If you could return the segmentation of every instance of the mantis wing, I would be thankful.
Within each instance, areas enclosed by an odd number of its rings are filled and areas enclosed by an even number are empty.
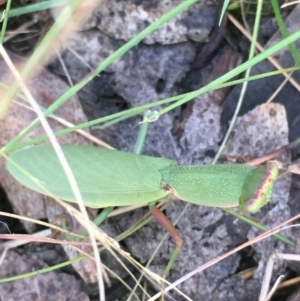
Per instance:
[[[76,179],[79,188],[81,192],[84,203],[90,207],[98,208],[110,206],[127,206],[127,205],[148,203],[159,199],[169,194],[169,192],[161,188],[162,176],[158,170],[169,166],[175,161],[167,159],[136,155],[129,153],[87,146],[80,146],[64,145],[62,148]],[[69,182],[53,148],[49,145],[43,145],[24,149],[17,151],[10,156],[12,160],[38,180],[48,191],[58,197],[71,202],[75,201]],[[12,163],[8,162],[8,170],[17,180],[26,186],[41,193],[46,194],[44,190],[23,173]]]

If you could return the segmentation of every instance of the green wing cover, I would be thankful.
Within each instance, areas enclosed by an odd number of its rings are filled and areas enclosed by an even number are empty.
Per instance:
[[[162,176],[158,169],[169,167],[173,162],[172,160],[138,155],[129,153],[101,148],[86,146],[80,146],[64,145],[62,148],[76,179],[85,204],[91,207],[98,208],[110,206],[122,206],[147,203],[154,201],[169,194],[166,190],[162,189]],[[13,153],[10,158],[35,178],[48,190],[56,196],[70,202],[75,202],[73,194],[68,180],[52,146],[48,145],[43,145],[23,149]],[[44,190],[37,185],[16,167],[10,162],[7,163],[8,169],[13,176],[24,185],[32,189],[45,194]]]

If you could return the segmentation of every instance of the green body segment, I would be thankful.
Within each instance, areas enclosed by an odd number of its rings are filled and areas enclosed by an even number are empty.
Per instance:
[[[84,202],[87,206],[97,208],[112,206],[124,206],[136,204],[145,204],[164,197],[170,193],[162,188],[162,176],[158,169],[169,167],[174,161],[172,160],[147,156],[142,156],[129,153],[93,147],[83,146],[72,146],[64,145],[62,148],[75,177]],[[10,158],[35,178],[49,191],[56,196],[67,201],[76,202],[68,180],[55,152],[51,146],[45,145],[23,149],[12,154]],[[43,194],[47,194],[41,187],[37,185],[10,162],[8,162],[8,169],[13,176],[20,182],[26,186]]]
[[[227,208],[239,206],[239,198],[245,182],[248,177],[254,169],[254,167],[240,164],[220,165],[185,166],[181,166],[175,164],[161,171],[164,181],[170,188],[173,194],[178,198],[182,200],[201,205]]]
[[[249,176],[245,182],[240,196],[239,203],[239,210],[254,213],[258,211],[261,207],[268,203],[271,197],[274,182],[278,175],[279,171],[276,163],[270,161],[266,166],[262,166],[255,169]]]

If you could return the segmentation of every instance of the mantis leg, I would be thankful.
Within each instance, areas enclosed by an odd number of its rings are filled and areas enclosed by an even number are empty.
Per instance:
[[[163,276],[165,278],[166,278],[181,249],[183,244],[183,241],[179,233],[175,228],[171,221],[167,218],[165,214],[163,213],[156,207],[152,204],[148,204],[151,212],[155,218],[167,231],[173,239],[175,243],[176,247],[169,261],[167,266],[164,271]]]

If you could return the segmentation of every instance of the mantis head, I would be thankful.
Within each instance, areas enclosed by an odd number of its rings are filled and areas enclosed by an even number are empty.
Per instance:
[[[274,182],[278,176],[279,171],[276,162],[269,162],[266,166],[262,166],[254,169],[248,177],[243,187],[241,195],[239,199],[239,209],[245,212],[254,213],[258,211],[261,207],[268,203],[271,197]]]

